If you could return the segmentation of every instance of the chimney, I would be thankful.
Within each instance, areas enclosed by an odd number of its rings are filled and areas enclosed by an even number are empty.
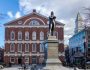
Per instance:
[[[33,9],[34,14],[36,11],[36,9]]]

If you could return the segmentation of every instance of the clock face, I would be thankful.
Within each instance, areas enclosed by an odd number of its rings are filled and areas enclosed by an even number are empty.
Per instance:
[[[34,26],[40,25],[40,24],[37,20],[33,20],[31,21],[30,21],[29,25]]]

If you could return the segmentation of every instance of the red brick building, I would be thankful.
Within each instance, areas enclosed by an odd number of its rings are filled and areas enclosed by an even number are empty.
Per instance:
[[[7,65],[10,62],[16,64],[24,63],[28,63],[30,64],[35,63],[37,64],[41,62],[41,60],[43,60],[45,55],[44,48],[45,50],[45,45],[42,43],[47,39],[48,33],[48,26],[49,28],[48,21],[48,17],[42,15],[36,12],[36,10],[33,10],[32,13],[29,14],[20,18],[9,22],[4,25],[5,27],[5,46],[4,57],[4,61]],[[55,33],[54,33],[57,37],[59,41],[59,45],[58,47],[60,59],[62,60],[64,52],[64,37],[63,32],[64,24],[60,23],[61,22],[56,21],[56,24]]]

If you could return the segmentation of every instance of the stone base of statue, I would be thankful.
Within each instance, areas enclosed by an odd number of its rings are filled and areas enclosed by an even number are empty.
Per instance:
[[[58,38],[57,40],[56,36],[49,36],[47,42],[46,40],[46,44],[48,44],[48,57],[46,63],[46,67],[43,69],[48,70],[58,70],[60,68],[61,62],[58,57]]]

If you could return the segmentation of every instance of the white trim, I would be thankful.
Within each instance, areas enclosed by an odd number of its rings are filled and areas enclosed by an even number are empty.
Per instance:
[[[10,40],[15,40],[15,33],[16,32],[12,31],[10,33]],[[12,38],[12,34],[14,34],[14,38]]]
[[[33,18],[30,18],[25,21],[23,25],[25,25],[25,23],[29,20],[36,19],[40,20],[45,26],[45,22],[41,19],[36,17],[31,17]]]
[[[30,41],[22,41],[24,40],[20,41],[16,41],[18,40],[13,41],[7,40],[9,41],[5,41],[5,43],[40,43],[45,41],[40,41],[38,40],[34,41],[28,40]]]
[[[29,63],[29,57],[27,55],[25,58],[25,63]],[[26,60],[27,60],[27,61],[26,62]]]
[[[65,53],[63,52],[59,52],[58,56],[65,56]]]
[[[12,43],[10,45],[10,52],[15,52],[15,45],[16,44]],[[11,49],[13,46],[13,50]]]
[[[6,25],[9,23],[14,23],[12,22],[18,21],[24,18],[33,14],[35,14],[42,17],[47,19],[48,21],[48,17],[39,13],[35,12],[32,12],[28,14],[19,18],[14,20],[7,23]],[[61,24],[62,26],[66,25],[60,22],[56,21],[56,23]]]
[[[9,41],[5,40],[5,43],[31,43],[29,44],[34,43],[41,43],[45,41],[35,40],[37,41],[33,41],[31,40],[27,41],[21,40],[23,41],[16,41],[18,40],[13,41],[7,40]],[[64,40],[59,40],[59,45],[60,43],[64,44]]]
[[[22,53],[22,56],[44,56],[44,53],[33,53],[29,52],[31,53]],[[8,53],[4,52],[4,56],[21,56],[21,53]]]
[[[25,40],[30,40],[29,39],[29,32],[27,30],[25,33]],[[28,36],[28,39],[27,38]]]
[[[36,40],[37,36],[35,35],[37,35],[35,30],[34,32],[33,30],[32,35],[32,40]]]
[[[37,48],[37,44],[35,43],[33,43],[32,46],[32,52],[36,52]],[[34,50],[34,48],[35,48],[35,49]]]
[[[22,40],[22,32],[20,31],[19,30],[18,35],[18,40],[21,40]],[[20,35],[21,37],[21,39],[19,37]]]
[[[13,56],[14,62],[11,61],[11,59],[13,57],[10,57],[10,63],[15,63],[15,58]]]
[[[4,27],[7,28],[11,28],[9,27],[18,28],[18,27],[25,28],[36,28],[34,27],[39,28],[48,28],[49,26],[50,25],[45,25],[35,26],[23,25],[8,25]],[[58,25],[55,26],[58,28],[64,28],[64,26]]]
[[[40,40],[44,40],[44,32],[42,30],[40,33]]]
[[[60,45],[60,43],[64,44],[64,40],[58,40]]]
[[[22,43],[19,43],[18,45],[18,52],[22,52]],[[21,48],[20,50],[19,48],[20,46]]]
[[[42,43],[40,43],[40,52],[44,52],[44,44]]]
[[[25,52],[29,52],[29,46],[30,46],[28,42],[27,44],[26,42],[25,47]],[[26,49],[27,48],[28,46],[28,49]]]

